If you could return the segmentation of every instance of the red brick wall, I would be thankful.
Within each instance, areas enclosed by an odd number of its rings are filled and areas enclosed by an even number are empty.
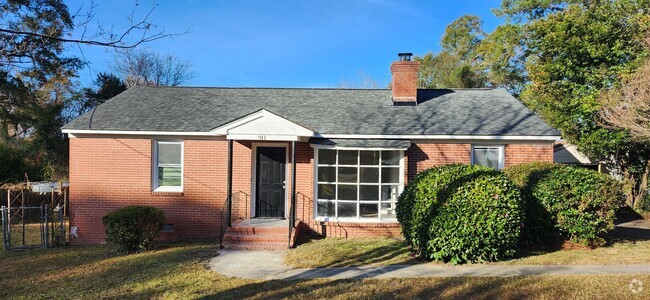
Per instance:
[[[219,236],[220,210],[226,197],[225,191],[227,146],[225,142],[198,140],[186,140],[184,144],[185,157],[184,166],[184,193],[151,193],[152,143],[150,139],[78,138],[71,138],[70,143],[70,194],[71,226],[77,226],[79,238],[72,238],[71,243],[104,243],[104,228],[100,219],[108,213],[120,207],[137,204],[155,206],[161,208],[167,216],[167,223],[174,224],[175,232],[163,234],[163,238],[196,239],[215,238]]]
[[[553,143],[547,144],[510,144],[505,146],[505,166],[507,167],[513,165],[534,161],[553,162]]]
[[[408,158],[407,171],[408,178],[414,178],[418,173],[435,166],[450,164],[470,164],[471,160],[471,144],[412,144],[405,154]]]
[[[471,163],[471,144],[412,144],[406,153],[408,163],[406,162],[408,178],[412,178],[418,173],[435,166],[449,164],[467,164]],[[506,144],[504,150],[504,162],[506,167],[518,164],[536,161],[553,162],[553,142],[546,144]]]
[[[71,138],[70,143],[70,191],[71,226],[78,226],[79,238],[73,238],[72,243],[99,243],[104,241],[104,228],[101,222],[102,216],[120,207],[136,204],[157,206],[165,211],[169,223],[175,226],[175,232],[163,234],[163,238],[194,239],[216,238],[220,236],[221,209],[225,209],[227,173],[227,141],[189,139],[184,141],[184,193],[151,193],[151,163],[152,143],[151,139],[95,138]],[[296,189],[297,193],[297,219],[302,221],[314,232],[328,236],[346,237],[365,236],[400,236],[399,223],[315,222],[314,217],[314,192],[313,175],[314,151],[308,143],[296,143],[297,175]],[[405,164],[405,181],[419,172],[436,165],[456,163],[469,163],[471,146],[467,144],[414,144],[406,151]],[[233,219],[251,217],[251,171],[253,143],[249,142],[235,142],[233,149]],[[538,160],[552,161],[553,153],[552,145],[526,145],[512,144],[505,147],[506,165]],[[287,201],[291,202],[291,162],[290,143],[273,143],[288,146]]]

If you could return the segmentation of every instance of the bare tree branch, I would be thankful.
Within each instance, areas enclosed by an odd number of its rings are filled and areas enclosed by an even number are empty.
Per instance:
[[[192,70],[192,63],[188,60],[182,59],[170,54],[164,55],[146,49],[144,50],[128,50],[116,55],[113,65],[113,70],[122,77],[128,87],[139,85],[177,86],[187,83],[197,76]]]
[[[27,37],[52,40],[65,43],[72,43],[113,48],[118,49],[129,49],[134,48],[144,43],[150,42],[161,39],[186,34],[189,30],[177,33],[165,33],[164,29],[154,31],[157,27],[150,19],[157,5],[153,0],[152,7],[140,20],[136,21],[135,14],[136,9],[140,4],[136,2],[136,4],[131,14],[127,19],[130,23],[128,28],[121,33],[118,34],[111,31],[105,31],[101,25],[98,25],[98,29],[96,33],[87,37],[88,25],[94,17],[93,10],[97,7],[92,1],[88,11],[84,14],[81,13],[81,8],[74,14],[73,18],[84,17],[82,21],[76,24],[76,28],[83,28],[81,35],[77,38],[66,38],[59,34],[50,34],[0,27],[0,32],[15,36]],[[130,40],[129,37],[133,36],[137,31],[141,35],[135,40]],[[21,51],[15,51],[15,55],[19,55]],[[104,37],[103,41],[98,38]]]
[[[624,79],[621,87],[610,90],[602,96],[603,108],[600,112],[601,117],[611,126],[627,129],[633,137],[643,141],[650,141],[650,60],[648,60],[633,74],[628,78]]]

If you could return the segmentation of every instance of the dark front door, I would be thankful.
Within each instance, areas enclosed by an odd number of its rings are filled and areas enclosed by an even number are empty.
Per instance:
[[[285,214],[285,179],[286,149],[283,147],[258,147],[256,161],[256,200],[255,207],[257,217],[263,217],[284,218]]]

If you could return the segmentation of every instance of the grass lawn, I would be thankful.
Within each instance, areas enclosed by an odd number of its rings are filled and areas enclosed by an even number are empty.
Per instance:
[[[179,299],[198,298],[239,299],[245,298],[262,299],[292,298],[313,299],[325,298],[345,299],[376,298],[387,299],[472,298],[490,298],[517,299],[526,298],[549,299],[569,298],[590,299],[641,299],[649,295],[647,289],[638,295],[632,294],[627,286],[633,278],[650,284],[650,275],[527,276],[508,278],[453,278],[333,280],[269,281],[226,278],[204,268],[205,262],[216,253],[217,246],[209,244],[172,244],[159,246],[156,250],[145,253],[129,255],[116,255],[107,246],[76,246],[47,249],[12,251],[0,254],[0,298],[46,299],[53,298],[130,298],[134,299],[151,298]]]
[[[352,239],[330,238],[328,239],[314,240],[299,246],[296,249],[290,250],[285,259],[285,264],[297,268],[324,267],[356,266],[365,265],[383,265],[400,264],[419,263],[420,261],[412,258],[404,242],[396,239],[386,238],[358,238]]]
[[[411,257],[408,250],[403,241],[386,238],[367,238],[365,239],[327,239],[311,241],[290,251],[286,258],[285,263],[296,268],[348,266],[373,265],[408,264],[422,262]],[[637,240],[618,238],[614,238],[608,246],[592,249],[583,249],[561,250],[551,252],[539,251],[525,251],[518,254],[517,258],[495,264],[543,265],[565,264],[580,265],[594,264],[598,265],[613,264],[650,264],[650,240]]]

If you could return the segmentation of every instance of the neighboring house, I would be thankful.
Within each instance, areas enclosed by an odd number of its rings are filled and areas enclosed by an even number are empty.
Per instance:
[[[559,138],[559,132],[551,127],[503,89],[417,89],[419,63],[410,60],[410,55],[403,55],[390,66],[393,89],[133,87],[65,126],[63,130],[70,138],[70,225],[78,227],[78,236],[72,243],[99,243],[104,241],[104,228],[100,219],[109,212],[126,205],[153,205],[165,210],[168,222],[163,238],[196,239],[221,237],[223,226],[230,225],[226,238],[229,247],[257,248],[287,247],[289,228],[329,236],[399,236],[401,231],[395,215],[396,201],[405,184],[419,172],[437,165],[457,163],[484,165],[499,169],[510,165],[534,161],[553,161],[553,142]],[[289,222],[271,220],[289,217]]]
[[[578,147],[564,140],[559,140],[555,142],[554,151],[554,163],[578,166],[594,170],[603,173],[608,173],[608,170],[604,169],[605,164],[601,162],[593,160],[593,161],[576,148]]]

